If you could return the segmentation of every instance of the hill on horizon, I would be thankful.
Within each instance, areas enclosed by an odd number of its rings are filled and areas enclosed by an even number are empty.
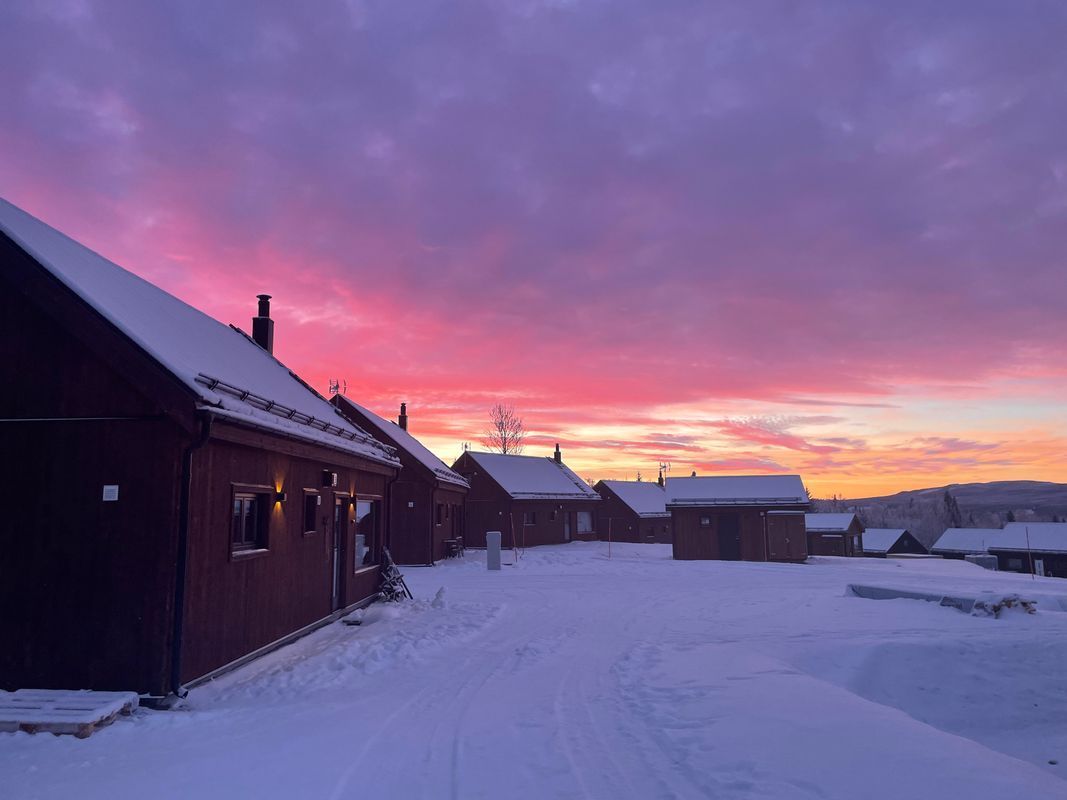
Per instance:
[[[956,483],[942,486],[902,491],[888,496],[848,499],[816,500],[813,505],[816,510],[831,511],[850,510],[856,512],[866,527],[907,528],[928,547],[949,527],[983,527],[998,528],[1011,521],[1067,521],[1067,484],[1042,481],[1017,480],[980,483]]]

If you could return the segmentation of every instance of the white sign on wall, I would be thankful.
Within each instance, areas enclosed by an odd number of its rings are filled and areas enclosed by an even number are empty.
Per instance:
[[[119,489],[119,485],[103,485],[102,500],[104,502],[116,502],[118,499]]]

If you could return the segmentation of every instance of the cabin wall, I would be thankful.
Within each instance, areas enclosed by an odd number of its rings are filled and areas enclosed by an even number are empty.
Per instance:
[[[803,561],[807,556],[807,549],[803,518],[800,514],[766,514],[773,509],[765,507],[714,507],[685,507],[672,509],[673,549],[674,558],[681,560]],[[707,524],[702,524],[702,519],[707,519]]]
[[[0,403],[0,451],[0,482],[8,499],[0,529],[0,547],[5,565],[0,593],[0,688],[85,688],[161,694],[168,686],[181,454],[189,440],[185,429],[164,414],[159,403],[142,393],[139,374],[147,366],[121,338],[106,339],[110,331],[85,307],[61,304],[64,293],[45,311],[25,284],[9,284],[20,266],[0,247],[0,362],[5,380]],[[126,368],[121,370],[85,345],[86,338],[109,347]],[[118,486],[117,501],[103,501],[104,485]],[[54,421],[11,422],[46,418]]]
[[[1067,578],[1067,554],[1061,554],[1020,551],[999,551],[993,554],[998,558],[998,569],[1002,571],[1017,572],[1027,574],[1042,574],[1048,577]]]
[[[192,474],[189,558],[182,659],[182,681],[190,681],[330,615],[335,609],[333,599],[335,556],[339,587],[337,607],[346,607],[374,596],[380,583],[379,553],[388,517],[384,499],[388,477],[374,465],[358,469],[359,460],[327,448],[292,443],[267,434],[249,432],[217,422],[211,441],[195,454]],[[263,487],[263,492],[285,491],[286,502],[270,502],[266,550],[235,554],[230,544],[234,487]],[[377,532],[375,547],[363,563],[357,564],[355,509],[346,501],[351,497],[381,501]],[[314,517],[315,530],[305,530],[304,493],[322,498]],[[323,486],[324,469],[338,474],[338,487]],[[338,498],[340,530],[335,531],[334,516]]]
[[[905,554],[918,555],[926,555],[929,551],[912,535],[909,533],[902,537],[892,546],[888,552],[891,555]]]
[[[396,563],[404,565],[425,565],[433,562],[431,531],[433,517],[432,486],[427,482],[409,477],[394,481],[390,489],[390,526],[389,531],[390,551]],[[402,477],[407,470],[402,470]]]
[[[853,557],[863,555],[862,544],[862,537],[863,527],[855,518],[846,531],[840,532],[807,531],[808,550],[810,555]]]
[[[432,526],[431,534],[428,538],[432,545],[431,560],[436,561],[447,557],[446,540],[463,537],[466,544],[465,529],[465,516],[466,490],[441,487],[434,490],[432,496],[433,509],[431,522]],[[444,517],[438,522],[438,505],[442,508]]]

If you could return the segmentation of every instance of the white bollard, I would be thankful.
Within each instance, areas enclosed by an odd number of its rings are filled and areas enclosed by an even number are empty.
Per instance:
[[[487,570],[501,570],[501,546],[502,534],[498,531],[491,531],[486,533]]]

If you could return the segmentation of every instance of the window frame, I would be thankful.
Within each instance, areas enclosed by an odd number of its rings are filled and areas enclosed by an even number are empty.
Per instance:
[[[230,560],[241,560],[266,555],[270,552],[270,533],[271,519],[276,503],[276,493],[273,486],[244,483],[231,483],[230,488],[228,536]],[[253,498],[257,501],[256,538],[254,544],[237,546],[234,539],[235,505],[239,497]]]
[[[322,503],[322,494],[318,489],[304,488],[302,495],[302,512],[301,527],[303,536],[310,536],[318,533],[320,521],[320,510]],[[314,525],[310,528],[307,527],[308,515],[308,500],[312,497],[316,498],[314,517]]]
[[[590,534],[595,532],[595,522],[593,512],[589,510],[579,510],[575,512],[575,532],[578,534]],[[583,530],[581,523],[584,515],[588,515],[584,518],[588,520],[588,528]]]
[[[528,527],[537,526],[537,514],[536,510],[529,510],[527,511],[523,511],[523,526]]]
[[[360,526],[359,503],[377,503],[375,541],[369,549],[374,557],[374,562],[371,564],[356,566],[354,557],[351,562],[353,576],[381,568],[381,551],[384,544],[383,538],[384,534],[383,514],[384,504],[382,496],[378,495],[362,495],[357,492],[349,497],[351,504],[353,515],[352,523],[355,527],[352,536],[353,557],[356,553],[357,538],[361,533]]]
[[[709,528],[713,527],[712,517],[709,515],[701,515],[698,520],[700,528]]]

